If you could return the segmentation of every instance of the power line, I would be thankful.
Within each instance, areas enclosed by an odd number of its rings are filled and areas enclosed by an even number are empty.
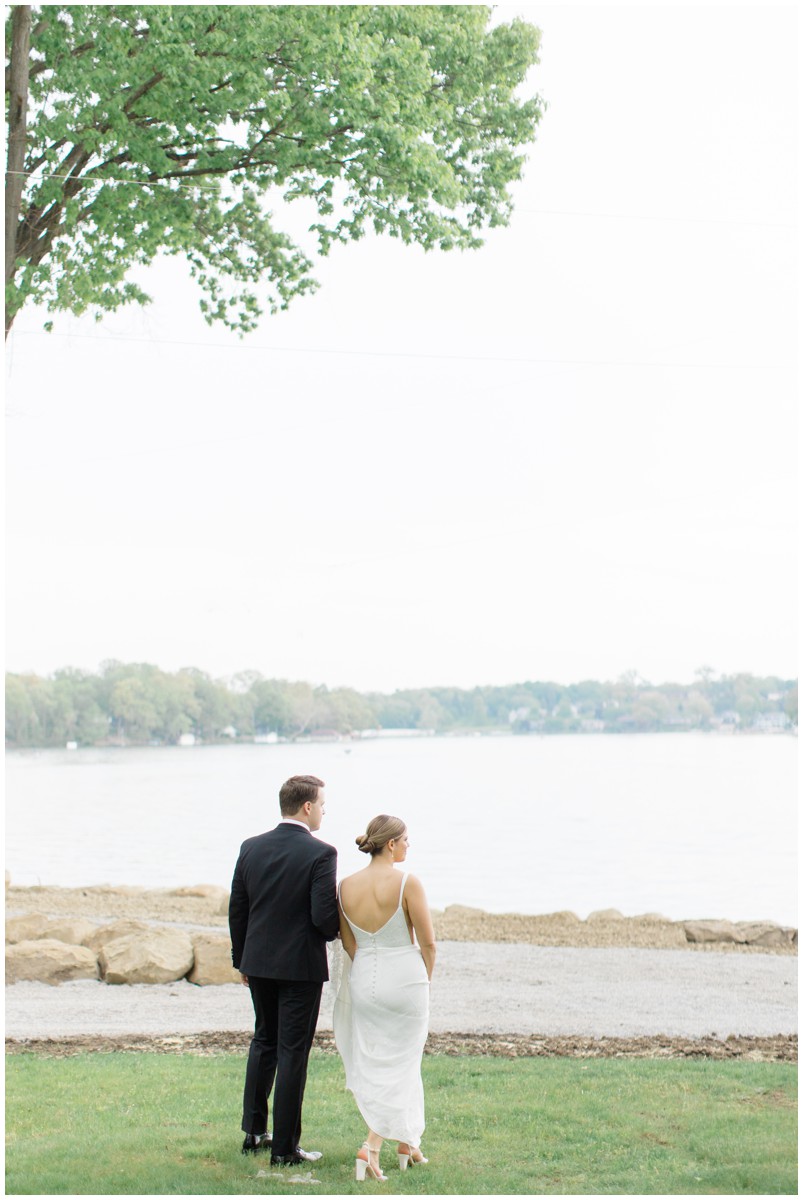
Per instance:
[[[791,230],[797,228],[794,223],[761,221],[749,218],[682,216],[658,214],[634,214],[528,208],[514,205],[513,213],[630,221],[655,221],[659,222],[744,225]],[[66,180],[71,179],[93,184],[116,183],[145,187],[167,186],[168,190],[194,190],[219,191],[218,186],[198,182],[188,183],[182,182],[176,177],[151,180],[139,180],[126,177],[106,176],[76,176],[54,172],[42,172],[40,177]],[[14,175],[30,178],[33,172],[15,171],[6,171],[6,175]]]
[[[393,358],[488,363],[502,363],[528,365],[555,365],[601,367],[672,367],[751,370],[767,370],[784,369],[783,363],[703,363],[645,360],[586,360],[495,355],[466,355],[439,353],[334,349],[315,347],[294,347],[246,344],[241,342],[234,344],[185,340],[160,339],[111,334],[101,335],[30,330],[12,330],[12,336],[59,337],[110,342],[114,341],[157,346],[177,346],[210,349],[258,351],[270,353],[325,355],[351,357]]]
[[[141,180],[125,177],[99,176],[90,175],[78,176],[53,172],[41,172],[39,183],[44,178],[69,180],[92,184],[119,183],[143,187],[155,187],[159,185],[170,185],[174,180],[174,185],[167,189],[172,191],[180,189],[215,191],[219,190],[216,186],[199,183],[181,183],[177,177],[149,180]],[[36,172],[14,171],[6,170],[6,175],[15,175],[30,179]]]
[[[671,216],[659,214],[629,214],[579,211],[575,210],[554,210],[525,208],[514,205],[514,213],[564,216],[627,221],[658,221],[678,223],[686,223],[743,225],[792,230],[796,229],[796,224],[790,223],[761,221],[749,218]]]

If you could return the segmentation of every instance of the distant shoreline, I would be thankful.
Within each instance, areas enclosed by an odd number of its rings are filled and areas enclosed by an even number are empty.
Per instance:
[[[479,736],[712,731],[786,732],[797,725],[797,681],[776,676],[722,675],[701,667],[693,684],[666,682],[654,685],[631,670],[615,681],[585,680],[566,685],[543,679],[473,687],[435,686],[399,689],[389,693],[265,678],[256,670],[217,680],[191,667],[168,673],[150,664],[107,661],[96,674],[67,668],[46,679],[31,673],[7,673],[6,735],[9,747],[127,744],[195,744],[199,742],[308,742],[430,736]],[[131,688],[137,702],[126,700]]]
[[[379,741],[401,741],[431,739],[445,740],[483,738],[548,738],[643,737],[658,736],[672,738],[691,735],[718,738],[759,738],[798,737],[798,727],[757,729],[722,726],[717,728],[625,729],[612,727],[599,730],[576,729],[538,730],[522,733],[502,728],[488,728],[449,730],[384,730],[379,732],[268,738],[255,737],[202,739],[194,736],[192,741],[179,741],[111,739],[98,742],[31,745],[20,745],[6,742],[6,753],[27,753],[99,750],[169,749],[200,750],[213,747],[340,744],[349,747]]]

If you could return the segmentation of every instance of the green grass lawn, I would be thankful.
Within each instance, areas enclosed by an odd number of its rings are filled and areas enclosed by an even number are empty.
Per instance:
[[[790,1064],[700,1060],[570,1059],[425,1056],[423,1067],[428,1121],[423,1146],[431,1164],[400,1174],[395,1164],[395,1146],[386,1146],[382,1160],[389,1182],[356,1184],[353,1157],[365,1134],[352,1097],[345,1091],[339,1058],[313,1051],[306,1096],[304,1146],[324,1151],[324,1160],[310,1173],[319,1183],[293,1184],[291,1178],[308,1170],[272,1170],[266,1158],[240,1155],[240,1102],[245,1059],[233,1056],[204,1057],[142,1053],[88,1054],[60,1060],[17,1054],[6,1058],[7,1194],[284,1194],[289,1192],[341,1195],[359,1193],[433,1194],[660,1193],[796,1194],[796,1067]]]

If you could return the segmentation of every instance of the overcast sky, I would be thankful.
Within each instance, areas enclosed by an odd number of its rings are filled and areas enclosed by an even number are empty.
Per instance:
[[[614,677],[631,668],[653,682],[690,679],[701,664],[722,672],[796,674],[794,528],[795,417],[796,17],[794,6],[577,5],[499,7],[496,21],[522,14],[542,29],[541,63],[531,80],[550,105],[516,194],[513,222],[474,253],[429,254],[378,238],[335,249],[316,271],[322,287],[244,339],[204,324],[184,263],[159,264],[142,278],[155,303],[102,321],[57,316],[53,336],[43,333],[44,310],[28,309],[18,318],[7,346],[8,542],[7,669],[47,673],[66,664],[94,670],[105,658],[152,662],[169,671],[191,664],[220,677],[251,667],[273,676],[367,689]],[[277,224],[304,237],[305,211],[276,207]]]

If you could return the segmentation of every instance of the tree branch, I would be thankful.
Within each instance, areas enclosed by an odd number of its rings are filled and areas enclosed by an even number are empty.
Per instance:
[[[31,207],[17,229],[16,244],[16,258],[27,256],[35,265],[43,258],[44,251],[35,257],[43,235],[49,231],[55,222],[60,220],[66,202],[78,193],[86,181],[79,173],[92,156],[80,146],[75,146],[61,165],[63,171],[68,177],[63,182],[61,196],[47,206]],[[51,236],[48,245],[53,241]]]
[[[135,103],[150,91],[160,82],[164,79],[163,73],[157,72],[145,83],[135,90],[123,106],[123,111],[130,117],[132,108]]]

